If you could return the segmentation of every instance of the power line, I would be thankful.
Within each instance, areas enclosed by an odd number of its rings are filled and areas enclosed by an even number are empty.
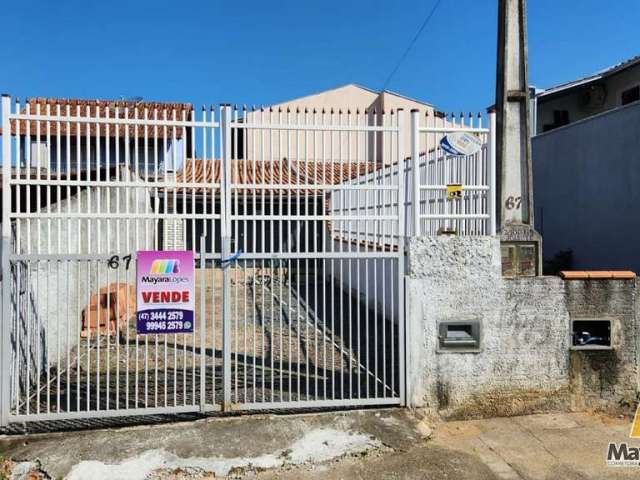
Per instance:
[[[438,7],[442,0],[437,0],[430,12],[427,16],[423,22],[412,40],[392,71],[387,78],[383,86],[382,90],[385,90],[392,78],[395,74],[409,53],[416,42],[431,19],[436,11]]]

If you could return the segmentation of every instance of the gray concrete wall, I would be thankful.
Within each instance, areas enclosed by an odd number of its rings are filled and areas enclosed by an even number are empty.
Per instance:
[[[399,312],[398,285],[400,280],[398,276],[398,260],[394,258],[381,258],[370,258],[346,259],[329,259],[324,262],[325,268],[324,272],[327,279],[337,285],[343,290],[359,301],[371,311],[378,311],[380,315],[397,323]],[[370,247],[358,245],[348,242],[335,240],[328,238],[327,242],[332,242],[334,251],[344,251],[374,253],[375,251]]]
[[[535,137],[532,139],[534,192],[536,211],[536,229],[543,235],[545,243],[544,254],[548,260],[561,251],[571,249],[573,253],[573,269],[630,269],[640,273],[640,257],[637,253],[637,246],[640,242],[640,224],[637,220],[637,209],[640,204],[640,165],[637,160],[640,149],[640,136],[637,129],[640,124],[640,104],[636,103]]]
[[[621,406],[634,404],[638,391],[638,324],[638,286],[636,280],[586,280],[586,281],[565,281],[566,304],[572,319],[606,318],[611,319],[612,350],[598,351],[571,351],[570,356],[570,375],[572,394],[572,409],[582,409],[586,407],[607,408],[617,404]]]
[[[566,282],[558,277],[503,279],[501,275],[499,239],[494,237],[471,238],[442,236],[411,239],[409,246],[406,301],[408,340],[409,403],[450,418],[523,414],[535,411],[574,408],[615,408],[638,389],[635,281],[615,281],[594,283],[579,281]],[[617,332],[630,331],[626,340],[616,334],[612,352],[570,352],[570,319],[587,313],[611,316]],[[441,321],[479,319],[482,327],[481,350],[477,353],[437,352],[437,322]]]

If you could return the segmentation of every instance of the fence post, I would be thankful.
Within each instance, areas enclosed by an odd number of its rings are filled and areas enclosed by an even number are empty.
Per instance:
[[[497,222],[496,213],[496,151],[497,147],[496,136],[496,115],[495,110],[491,109],[489,112],[489,124],[488,167],[488,182],[489,190],[487,198],[488,202],[489,226],[489,235],[496,235],[496,226]]]
[[[406,139],[405,134],[404,119],[405,121],[404,109],[397,109],[397,133],[398,197],[398,273],[397,277],[398,283],[398,342],[399,346],[398,363],[400,399],[401,405],[406,405],[406,395],[407,381],[406,372],[407,354],[405,330],[404,298],[405,266],[406,245],[407,233],[406,211],[408,202],[406,189],[408,181],[407,162],[405,157],[404,148]]]
[[[9,95],[3,93],[2,98],[2,196],[3,203],[2,216],[2,235],[0,253],[2,262],[1,295],[2,318],[0,320],[0,426],[7,426],[10,409],[11,355],[10,332],[11,326],[10,301],[10,294],[11,290],[9,256],[10,252],[11,232],[10,214],[11,210],[11,194],[9,181],[11,173],[11,127],[9,118],[11,105],[11,99]]]
[[[200,412],[204,414],[206,403],[206,347],[206,327],[207,323],[206,318],[206,302],[201,297],[200,302],[200,366]],[[201,296],[206,295],[206,282],[205,277],[209,275],[206,274],[206,236],[200,235],[200,279]],[[212,384],[212,390],[215,392],[215,382],[213,379]],[[215,363],[214,361],[213,375],[215,378]],[[215,345],[212,345],[212,351],[215,351]],[[215,330],[215,325],[212,326]]]
[[[231,208],[230,196],[231,172],[231,150],[232,146],[231,125],[231,106],[227,104],[221,106],[221,119],[220,123],[222,132],[221,151],[221,171],[220,194],[221,236],[221,260],[227,258],[231,255],[231,217],[229,209]],[[223,274],[222,324],[223,343],[222,347],[223,361],[223,410],[229,410],[231,405],[231,317],[230,313],[231,305],[229,268],[222,267]]]
[[[413,209],[413,236],[416,237],[421,235],[420,220],[420,200],[421,196],[419,164],[419,110],[415,109],[411,109],[411,152],[412,158],[411,162],[413,178],[413,199],[412,203]]]

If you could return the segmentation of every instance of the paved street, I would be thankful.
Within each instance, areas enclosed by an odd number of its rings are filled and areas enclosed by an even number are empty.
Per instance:
[[[0,452],[3,458],[18,461],[40,462],[40,469],[52,478],[83,479],[199,479],[215,477],[273,479],[390,479],[552,480],[589,480],[638,478],[640,467],[614,468],[605,466],[605,454],[608,441],[628,440],[629,419],[584,413],[563,413],[430,424],[401,409],[280,416],[261,415],[227,418],[213,418],[192,422],[103,430],[4,437],[0,439]],[[36,463],[15,463],[14,468],[38,467]]]

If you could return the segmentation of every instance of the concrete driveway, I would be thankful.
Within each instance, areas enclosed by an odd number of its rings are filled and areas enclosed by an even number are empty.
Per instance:
[[[99,479],[194,479],[217,478],[297,479],[391,479],[550,480],[587,480],[640,478],[640,467],[614,468],[606,466],[605,458],[608,441],[628,441],[629,419],[582,413],[565,413],[428,424],[418,419],[407,410],[389,409],[285,416],[261,415],[227,418],[212,418],[189,422],[149,426],[37,435],[5,436],[0,439],[0,453],[5,460],[5,467],[17,473],[39,468],[41,478]],[[640,447],[640,441],[629,443]]]

